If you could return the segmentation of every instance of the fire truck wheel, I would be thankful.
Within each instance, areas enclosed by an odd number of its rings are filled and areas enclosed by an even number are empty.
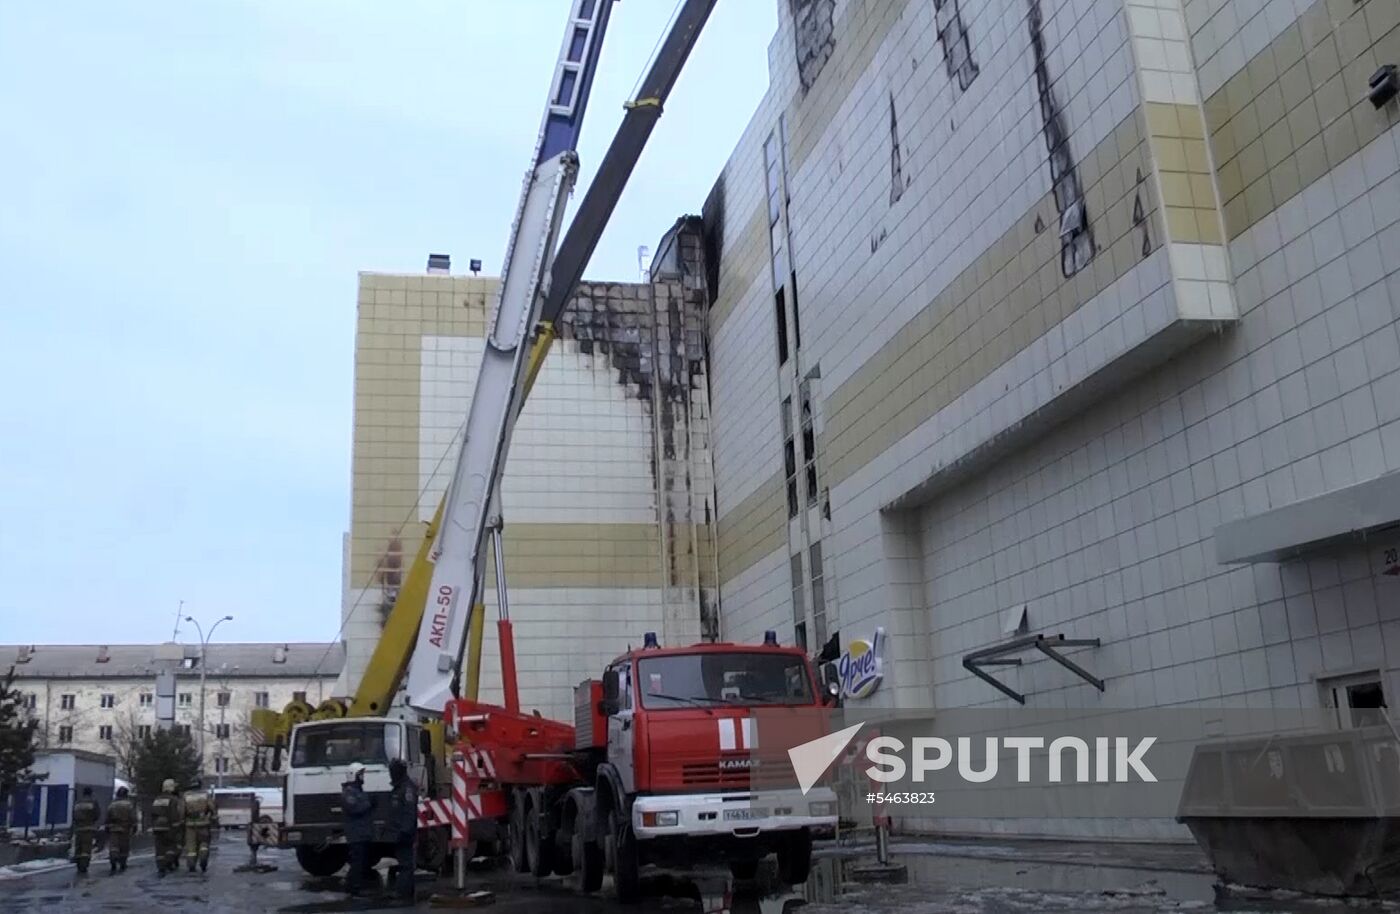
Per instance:
[[[618,901],[625,904],[636,902],[640,897],[639,857],[636,839],[629,821],[617,809],[609,813],[609,831],[613,845],[613,867],[614,885]]]
[[[732,860],[729,865],[730,870],[733,877],[738,880],[745,881],[750,881],[754,879],[757,873],[760,861],[752,859],[743,859],[739,860]]]
[[[421,869],[436,873],[445,872],[451,860],[449,843],[450,834],[448,828],[433,828],[420,831],[416,851],[416,865]]]
[[[296,847],[296,857],[299,864],[305,872],[314,877],[328,877],[333,875],[345,866],[348,856],[348,848],[342,844],[336,845],[332,844],[321,848],[304,845]]]
[[[812,850],[812,840],[810,830],[804,828],[782,836],[777,853],[778,875],[781,882],[786,885],[799,885],[806,882],[810,874]]]
[[[586,840],[579,829],[575,829],[571,841],[571,853],[574,870],[577,875],[579,891],[589,893],[598,891],[602,885],[605,869],[605,857],[603,848],[599,843]]]
[[[528,872],[529,868],[526,852],[525,829],[526,806],[527,802],[526,795],[521,791],[515,795],[512,801],[508,825],[509,857],[513,871],[519,873]]]
[[[572,849],[572,841],[564,839],[560,833],[556,832],[551,842],[550,853],[553,874],[564,877],[572,876],[575,868],[575,864]]]
[[[553,848],[552,837],[544,834],[539,811],[533,805],[525,812],[525,848],[529,872],[536,877],[548,876],[552,871],[551,852]]]

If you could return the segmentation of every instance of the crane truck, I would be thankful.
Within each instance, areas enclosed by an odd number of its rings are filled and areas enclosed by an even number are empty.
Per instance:
[[[276,771],[287,754],[282,823],[250,831],[250,843],[294,847],[301,867],[315,875],[331,875],[346,864],[339,791],[351,763],[366,764],[365,789],[373,796],[388,792],[388,761],[402,758],[420,789],[419,866],[441,871],[452,848],[504,845],[518,872],[575,874],[582,890],[596,891],[609,871],[620,899],[636,898],[640,866],[704,858],[725,860],[741,878],[772,852],[790,883],[807,876],[813,832],[835,828],[835,796],[827,787],[766,794],[756,801],[752,778],[760,762],[772,770],[788,764],[785,758],[761,759],[751,742],[757,708],[821,709],[827,700],[802,649],[780,646],[771,632],[761,645],[708,644],[663,648],[652,633],[575,690],[575,721],[550,721],[520,709],[503,553],[499,484],[515,420],[555,336],[555,327],[716,0],[684,0],[556,253],[560,223],[578,171],[577,141],[613,0],[573,0],[531,169],[525,179],[455,468],[354,697],[253,712],[263,759]],[[503,702],[496,706],[478,700],[484,608],[480,593],[489,544],[496,571]],[[374,859],[392,853],[387,823],[377,821]]]

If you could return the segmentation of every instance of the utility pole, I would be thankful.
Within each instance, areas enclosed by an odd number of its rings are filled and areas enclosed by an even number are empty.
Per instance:
[[[226,615],[215,622],[206,636],[199,622],[193,616],[186,616],[185,621],[193,623],[196,627],[201,639],[201,647],[199,656],[200,676],[200,696],[199,701],[198,724],[199,739],[198,748],[201,776],[205,771],[205,722],[207,667],[207,647],[210,639],[220,624],[233,619],[232,615]]]

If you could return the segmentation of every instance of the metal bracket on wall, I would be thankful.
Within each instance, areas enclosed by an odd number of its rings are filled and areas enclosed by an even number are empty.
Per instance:
[[[1009,655],[1032,649],[1037,650],[1097,688],[1102,693],[1105,689],[1104,682],[1059,652],[1058,648],[1087,647],[1100,647],[1100,639],[1067,639],[1063,634],[1055,635],[1038,634],[1015,639],[1006,643],[974,651],[961,658],[964,668],[1019,703],[1025,705],[1025,696],[1006,685],[981,668],[988,666],[1020,666],[1024,660]]]

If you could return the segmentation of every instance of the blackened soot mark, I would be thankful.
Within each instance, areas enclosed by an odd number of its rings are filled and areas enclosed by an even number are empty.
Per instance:
[[[708,304],[712,306],[716,300],[719,292],[720,266],[724,240],[725,206],[725,179],[722,173],[709,194],[702,208],[702,230],[703,264],[708,296]]]
[[[1136,188],[1133,213],[1133,223],[1135,227],[1141,227],[1142,235],[1141,253],[1143,258],[1150,256],[1152,249],[1150,233],[1150,228],[1146,219],[1143,197],[1144,187],[1144,177],[1140,166],[1136,173]]]
[[[834,25],[835,0],[789,0],[789,8],[794,24],[795,53],[800,82],[805,91],[811,88],[834,51],[835,44]]]
[[[1029,8],[1028,22],[1034,58],[1034,67],[1044,128],[1043,132],[1048,152],[1056,207],[1060,217],[1060,234],[1062,246],[1062,273],[1068,279],[1093,260],[1096,250],[1082,187],[1069,146],[1068,132],[1063,112],[1055,98],[1049,74],[1040,0],[1028,0]]]
[[[893,90],[889,94],[889,118],[891,145],[891,183],[889,199],[890,206],[897,204],[901,198],[905,189],[905,180],[903,174],[901,149],[898,130],[897,117]]]
[[[935,16],[938,36],[944,51],[946,69],[950,79],[955,79],[961,91],[966,91],[980,71],[972,56],[968,32],[960,14],[959,0],[934,0]]]

